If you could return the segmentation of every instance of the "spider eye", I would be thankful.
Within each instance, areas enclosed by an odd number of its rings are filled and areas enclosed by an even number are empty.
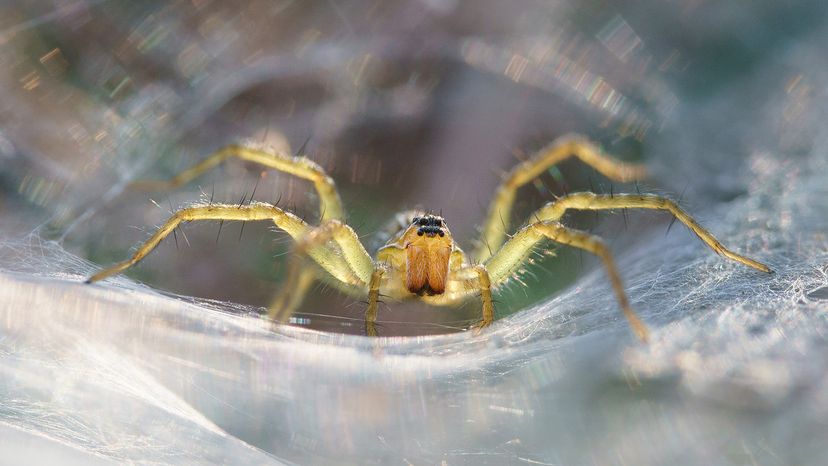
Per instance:
[[[429,224],[429,220],[426,218],[419,218],[418,220],[418,224],[421,226],[426,226]]]
[[[419,223],[420,219],[420,217],[415,216],[412,220],[412,224],[416,224]]]

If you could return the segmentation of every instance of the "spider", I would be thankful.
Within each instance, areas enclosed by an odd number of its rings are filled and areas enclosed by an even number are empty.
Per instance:
[[[546,240],[591,252],[602,260],[622,312],[638,338],[647,342],[648,329],[631,308],[611,253],[603,241],[597,236],[565,226],[559,221],[567,210],[654,209],[669,211],[718,254],[763,272],[772,273],[766,265],[729,250],[674,202],[667,198],[650,194],[598,194],[591,192],[569,193],[548,203],[532,214],[522,227],[507,238],[509,221],[517,190],[566,158],[575,157],[611,180],[622,182],[637,180],[646,175],[643,165],[625,163],[603,153],[598,146],[581,135],[568,135],[558,139],[514,167],[506,174],[490,205],[477,249],[470,258],[455,242],[445,220],[437,215],[416,211],[407,211],[397,215],[397,223],[390,240],[371,257],[353,229],[345,223],[342,204],[334,182],[320,166],[307,158],[240,145],[230,145],[215,152],[199,163],[168,180],[143,182],[143,188],[170,189],[188,182],[233,156],[313,182],[319,198],[320,218],[318,225],[311,225],[292,213],[275,205],[251,201],[248,205],[200,204],[177,210],[130,258],[92,275],[86,282],[91,283],[121,272],[142,260],[182,222],[209,220],[232,221],[271,221],[296,241],[294,258],[309,257],[313,262],[294,260],[286,283],[270,308],[269,315],[273,320],[284,322],[299,305],[315,280],[326,279],[344,292],[368,299],[364,318],[366,335],[375,336],[378,305],[381,294],[397,300],[415,298],[437,306],[455,305],[476,294],[482,302],[482,318],[473,328],[479,331],[494,321],[492,291],[509,280],[538,244]]]

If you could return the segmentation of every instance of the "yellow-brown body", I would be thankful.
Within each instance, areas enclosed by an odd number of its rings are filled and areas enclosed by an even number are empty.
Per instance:
[[[466,266],[465,255],[457,246],[443,219],[439,216],[409,212],[398,231],[378,253],[378,260],[389,264],[390,274],[384,278],[390,286],[388,292],[397,298],[415,295],[435,303],[443,300],[438,298],[453,287],[449,286],[454,271]]]

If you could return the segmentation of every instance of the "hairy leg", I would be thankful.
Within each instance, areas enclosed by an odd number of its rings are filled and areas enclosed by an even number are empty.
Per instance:
[[[541,221],[530,225],[520,230],[493,256],[485,264],[489,272],[492,283],[498,284],[508,279],[515,268],[521,264],[528,253],[538,242],[544,239],[548,239],[557,243],[567,245],[588,251],[598,256],[602,261],[607,272],[618,302],[625,316],[634,332],[641,340],[646,342],[648,338],[648,330],[632,309],[626,296],[619,273],[609,250],[601,239],[593,235],[566,227],[557,222],[551,221]]]
[[[477,286],[480,292],[482,304],[481,313],[483,318],[472,328],[477,332],[490,325],[494,320],[494,308],[491,289],[491,283],[488,271],[484,265],[480,264],[473,267],[477,273]]]
[[[369,285],[368,305],[365,314],[365,330],[367,336],[378,336],[376,328],[376,322],[379,300],[380,286],[385,270],[383,266],[377,266],[374,270],[371,277]]]
[[[309,254],[323,246],[329,241],[335,241],[344,259],[362,282],[367,286],[374,268],[374,263],[354,230],[349,226],[338,220],[327,220],[317,227],[309,229],[305,234],[296,239],[296,250],[300,255]]]
[[[283,283],[269,307],[268,315],[272,320],[283,323],[287,322],[290,318],[301,305],[311,287],[316,280],[316,273],[311,265],[303,264],[297,267],[292,263],[288,271],[287,280]]]
[[[368,289],[374,269],[374,263],[352,228],[337,220],[328,220],[318,227],[308,229],[304,234],[296,239],[296,246],[286,282],[283,286],[269,310],[270,317],[285,323],[299,306],[313,283],[315,276],[313,268],[304,262],[305,256],[313,257],[323,251],[330,251],[343,260],[358,282],[361,290]],[[331,241],[336,243],[335,249],[327,244]]]
[[[183,185],[217,166],[228,158],[234,157],[297,176],[312,182],[317,190],[320,200],[320,214],[321,220],[334,219],[343,219],[343,210],[340,198],[334,182],[318,164],[303,156],[294,157],[283,153],[272,153],[265,150],[239,145],[229,145],[211,154],[205,159],[190,168],[179,173],[169,180],[165,181],[138,181],[132,184],[133,188],[149,190],[159,190],[170,189]]]
[[[272,205],[263,203],[252,203],[248,206],[216,204],[188,207],[176,212],[145,242],[141,245],[131,258],[101,271],[89,278],[88,283],[95,282],[121,272],[137,263],[145,257],[182,222],[209,220],[242,221],[250,221],[271,220],[278,227],[295,239],[299,239],[312,230],[303,220],[292,214]],[[351,268],[349,263],[335,251],[328,248],[319,247],[310,249],[308,254],[336,279],[350,286],[364,286],[359,277],[359,273]]]
[[[320,199],[320,213],[321,221],[334,219],[341,220],[344,214],[340,198],[334,182],[319,165],[305,157],[295,157],[288,155],[283,151],[275,152],[239,145],[230,145],[211,154],[205,159],[190,168],[183,171],[166,181],[139,181],[132,184],[133,188],[149,190],[171,189],[183,185],[217,166],[229,158],[234,157],[247,161],[257,163],[310,181],[314,184]],[[292,267],[287,280],[269,308],[269,315],[283,321],[287,320],[299,306],[315,280],[315,271],[308,264],[301,267]],[[348,252],[357,248],[349,247]],[[342,264],[333,267],[342,268]]]
[[[647,194],[623,194],[605,195],[586,192],[570,194],[548,204],[540,209],[530,217],[530,221],[555,221],[560,219],[568,209],[585,210],[600,210],[634,208],[664,210],[669,212],[690,229],[706,244],[718,254],[745,265],[767,273],[772,272],[769,267],[759,262],[731,251],[722,245],[716,238],[676,204],[671,200],[660,196]]]
[[[490,205],[481,235],[479,248],[476,252],[475,258],[481,262],[489,258],[503,243],[509,227],[511,213],[517,189],[534,180],[546,170],[566,159],[574,156],[612,180],[624,182],[643,178],[647,174],[643,165],[624,163],[604,154],[599,147],[583,136],[569,135],[557,139],[527,160],[513,167],[506,175]]]

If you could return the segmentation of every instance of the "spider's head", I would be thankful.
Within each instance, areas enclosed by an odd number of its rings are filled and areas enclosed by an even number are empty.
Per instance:
[[[436,236],[445,237],[446,232],[445,223],[443,218],[435,215],[428,214],[421,216],[415,216],[412,220],[412,225],[411,223],[412,230],[416,228],[417,236],[425,236],[432,238]]]

